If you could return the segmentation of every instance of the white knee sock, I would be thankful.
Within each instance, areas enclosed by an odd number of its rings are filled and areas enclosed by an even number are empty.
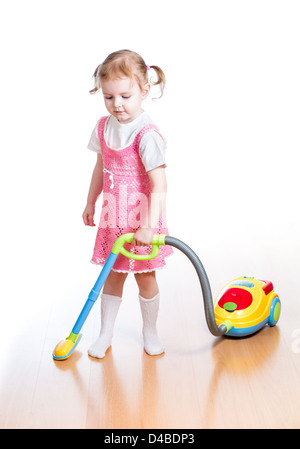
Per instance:
[[[115,322],[122,299],[121,297],[105,294],[101,294],[101,327],[100,334],[98,338],[88,350],[88,354],[93,357],[100,358],[105,357],[105,353],[107,349],[111,346],[113,334],[114,326]]]
[[[156,324],[159,308],[160,295],[159,293],[151,299],[146,299],[139,295],[139,299],[143,321],[143,330],[144,348],[146,352],[150,355],[156,355],[164,353],[164,348],[157,335]]]

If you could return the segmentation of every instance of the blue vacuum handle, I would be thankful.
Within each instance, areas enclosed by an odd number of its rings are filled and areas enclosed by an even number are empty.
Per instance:
[[[96,282],[90,293],[86,302],[72,330],[72,334],[78,335],[82,327],[94,304],[98,298],[104,284],[118,256],[118,255],[111,253],[110,254],[98,277]]]

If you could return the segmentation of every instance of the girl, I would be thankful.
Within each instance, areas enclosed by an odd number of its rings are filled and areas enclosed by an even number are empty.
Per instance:
[[[142,103],[149,93],[148,73],[151,68],[156,72],[157,80],[153,85],[160,85],[162,94],[165,83],[164,72],[157,66],[148,66],[139,54],[128,50],[122,50],[110,54],[103,63],[98,66],[94,73],[95,88],[89,92],[94,93],[101,89],[109,116],[100,118],[92,133],[88,148],[97,153],[97,161],[93,172],[86,205],[83,215],[84,225],[95,226],[94,220],[95,204],[98,197],[103,191],[103,205],[92,260],[96,264],[104,264],[116,239],[121,235],[130,232],[135,234],[131,244],[125,244],[126,249],[137,254],[149,254],[151,250],[150,244],[154,233],[168,234],[165,219],[165,198],[167,187],[165,172],[165,140],[142,107]],[[143,322],[144,350],[151,355],[163,354],[164,349],[157,335],[156,326],[160,297],[155,270],[165,267],[165,257],[172,253],[172,247],[162,246],[157,257],[147,261],[135,260],[119,255],[104,285],[101,297],[101,328],[99,337],[89,349],[89,356],[103,358],[112,341],[114,324],[122,298],[123,286],[129,272],[133,272],[139,289],[139,298]]]

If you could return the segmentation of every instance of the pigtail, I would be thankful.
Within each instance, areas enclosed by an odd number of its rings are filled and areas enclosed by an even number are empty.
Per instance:
[[[154,69],[154,70],[156,73],[157,80],[155,81],[154,82],[151,78],[150,80],[150,83],[154,86],[159,85],[161,90],[161,95],[157,98],[161,98],[162,97],[166,82],[166,78],[164,73],[160,67],[158,66],[152,65],[146,67],[150,69]]]
[[[101,88],[100,81],[100,73],[102,66],[102,64],[98,65],[98,66],[94,72],[93,77],[94,81],[94,85],[95,87],[91,90],[89,92],[90,94],[94,94],[95,93]]]

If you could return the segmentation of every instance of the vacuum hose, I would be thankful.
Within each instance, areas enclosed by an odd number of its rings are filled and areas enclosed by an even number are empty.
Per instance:
[[[209,281],[207,275],[203,266],[199,258],[195,252],[187,245],[183,242],[176,238],[169,236],[165,236],[165,244],[172,246],[178,249],[184,253],[189,259],[192,263],[197,273],[200,283],[202,291],[204,304],[205,315],[208,327],[211,333],[215,336],[220,336],[224,335],[228,331],[227,327],[222,323],[219,327],[216,323],[214,313],[213,302],[211,290]]]

